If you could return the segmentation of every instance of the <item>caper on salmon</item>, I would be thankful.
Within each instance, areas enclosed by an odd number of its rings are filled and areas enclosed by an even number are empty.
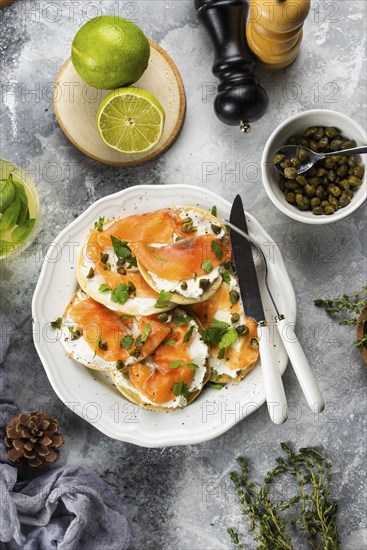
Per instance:
[[[316,152],[327,153],[351,148],[357,145],[355,141],[343,136],[339,130],[334,127],[313,126],[308,128],[301,134],[292,136],[287,140],[287,145],[297,145],[297,152],[295,157],[291,159],[287,158],[281,150],[273,157],[273,164],[281,167],[283,172],[278,181],[279,188],[284,193],[286,201],[303,211],[310,211],[315,215],[331,215],[339,209],[345,207],[351,202],[354,192],[362,185],[365,169],[356,155],[348,156],[331,156],[321,160],[314,166],[302,174],[297,174],[297,170],[302,162],[309,160],[304,146]]]

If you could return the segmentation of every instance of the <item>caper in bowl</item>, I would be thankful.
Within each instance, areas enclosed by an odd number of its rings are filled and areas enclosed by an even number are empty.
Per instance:
[[[337,151],[366,144],[366,134],[360,125],[342,113],[326,110],[312,110],[297,114],[284,122],[272,133],[265,146],[262,158],[262,173],[264,186],[272,202],[284,213],[294,219],[311,224],[321,224],[333,222],[345,217],[357,209],[366,199],[366,179],[363,156],[333,156],[324,159],[302,174],[297,174],[297,169],[303,161],[307,161],[305,147],[320,153]],[[288,158],[277,151],[283,145],[297,145],[297,152],[294,158]],[[283,176],[276,171],[275,164],[283,170]]]

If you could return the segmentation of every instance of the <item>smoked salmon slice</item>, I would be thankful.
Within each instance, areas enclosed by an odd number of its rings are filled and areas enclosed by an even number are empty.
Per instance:
[[[82,334],[85,340],[98,356],[109,362],[121,360],[124,361],[130,357],[130,353],[135,349],[135,343],[131,343],[131,346],[127,349],[121,346],[121,339],[125,336],[131,336],[134,340],[143,333],[149,323],[149,333],[147,338],[139,349],[140,353],[139,359],[142,359],[152,354],[155,350],[170,332],[170,328],[166,325],[156,320],[153,316],[142,318],[123,318],[91,298],[89,297],[76,302],[72,302],[65,312],[75,323]],[[104,350],[99,347],[100,341],[104,341]]]
[[[148,243],[167,244],[172,242],[175,234],[182,235],[182,219],[177,211],[170,209],[163,209],[153,212],[134,215],[118,220],[112,224],[105,230],[99,233],[98,238],[98,242],[102,249],[111,245],[111,236],[129,242],[140,241]]]
[[[95,263],[95,271],[103,278],[105,283],[112,289],[116,288],[120,284],[127,284],[131,281],[134,285],[136,290],[136,297],[141,298],[157,298],[158,294],[151,288],[142,276],[139,271],[129,271],[124,275],[106,269],[106,265],[101,260],[102,248],[99,242],[99,237],[100,233],[95,229],[91,229],[86,248],[83,253],[87,255],[88,259]],[[110,242],[109,246],[111,246],[111,238]]]
[[[154,403],[159,404],[165,403],[175,398],[172,388],[176,382],[184,382],[188,385],[190,385],[194,376],[194,372],[185,367],[179,367],[166,374],[163,374],[157,370],[152,371],[151,368],[141,363],[138,363],[129,367],[129,373],[131,384],[139,391]]]
[[[171,328],[168,339],[161,344],[155,351],[151,357],[151,359],[159,371],[163,374],[165,374],[171,371],[169,365],[176,360],[180,360],[186,363],[186,364],[191,362],[191,357],[188,349],[190,342],[184,342],[183,339],[188,330],[189,330],[187,326],[177,327],[173,327],[170,322]]]
[[[245,336],[240,335],[240,345],[238,350],[233,345],[227,348],[223,362],[225,362],[226,366],[235,371],[246,367],[256,362],[259,352],[255,345],[251,345],[251,340],[257,337],[257,324],[255,320],[251,318],[245,317],[245,313],[239,299],[234,305],[231,302],[229,293],[231,288],[223,282],[217,291],[211,298],[206,301],[188,306],[188,310],[197,317],[205,329],[209,327],[212,320],[216,318],[219,312],[237,313],[242,316],[240,323],[246,325],[249,333]],[[215,345],[210,345],[210,356],[217,357],[220,349]],[[223,317],[218,317],[219,321]]]
[[[140,265],[149,272],[154,274],[161,278],[172,281],[186,280],[194,278],[196,276],[200,277],[209,274],[201,266],[205,260],[210,260],[212,268],[217,267],[229,261],[231,257],[231,247],[229,239],[220,240],[210,235],[206,234],[186,239],[184,239],[169,245],[159,247],[146,245],[145,243],[132,243],[130,246]]]

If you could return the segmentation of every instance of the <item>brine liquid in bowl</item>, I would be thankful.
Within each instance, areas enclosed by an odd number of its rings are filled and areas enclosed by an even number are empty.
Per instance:
[[[39,224],[39,203],[38,194],[34,183],[31,177],[23,170],[18,166],[10,161],[4,159],[0,159],[0,260],[16,256],[26,249],[33,241],[37,235]]]

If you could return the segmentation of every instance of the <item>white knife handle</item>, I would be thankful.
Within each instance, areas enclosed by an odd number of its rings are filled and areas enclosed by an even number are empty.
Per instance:
[[[291,324],[286,319],[281,317],[276,319],[279,333],[284,345],[302,390],[309,406],[316,413],[321,413],[324,409],[325,405],[324,400],[308,361]]]
[[[257,332],[259,341],[259,348],[265,393],[269,414],[272,421],[276,424],[280,424],[286,421],[288,415],[287,402],[281,376],[276,361],[273,348],[273,344],[270,340],[270,334],[267,326],[263,322],[259,323]]]

